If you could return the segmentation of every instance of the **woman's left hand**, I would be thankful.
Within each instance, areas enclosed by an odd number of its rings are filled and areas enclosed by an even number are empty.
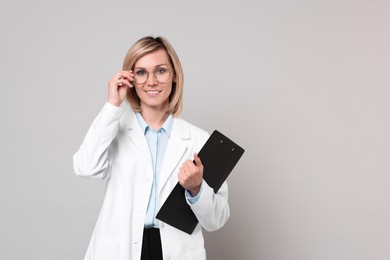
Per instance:
[[[196,152],[194,155],[194,159],[196,164],[194,164],[194,162],[190,160],[185,161],[180,169],[180,171],[178,175],[179,182],[181,186],[190,192],[192,196],[196,196],[199,192],[201,187],[201,185],[203,178],[203,165],[200,159],[197,154]]]

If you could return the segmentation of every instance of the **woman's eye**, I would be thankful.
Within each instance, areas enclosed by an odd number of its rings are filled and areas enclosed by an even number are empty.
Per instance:
[[[136,72],[136,75],[141,76],[145,76],[146,74],[146,72],[142,70],[140,70]]]
[[[157,74],[163,74],[167,72],[167,69],[163,68],[157,68],[156,71]]]

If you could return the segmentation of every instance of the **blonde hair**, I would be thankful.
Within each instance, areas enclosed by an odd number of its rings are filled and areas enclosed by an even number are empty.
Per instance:
[[[175,80],[172,84],[172,91],[169,97],[169,101],[168,112],[174,116],[178,116],[182,113],[183,99],[183,91],[184,75],[182,69],[181,64],[177,55],[173,48],[170,44],[165,38],[161,37],[155,37],[148,36],[143,38],[142,38],[133,44],[128,51],[125,57],[123,64],[123,70],[132,70],[136,62],[142,57],[153,52],[161,49],[165,50],[167,54],[172,67],[174,68],[173,76]],[[127,93],[127,99],[134,111],[141,113],[140,100],[136,92],[134,87],[129,89]]]

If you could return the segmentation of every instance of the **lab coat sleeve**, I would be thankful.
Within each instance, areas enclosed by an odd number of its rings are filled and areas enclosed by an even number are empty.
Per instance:
[[[78,151],[73,155],[73,164],[75,175],[93,179],[104,179],[109,177],[110,167],[111,162],[110,161],[109,147],[116,135],[119,127],[119,121],[123,112],[123,108],[115,106],[108,102],[103,107],[100,112],[94,120],[87,133]]]
[[[201,226],[208,231],[214,231],[219,229],[224,226],[228,219],[230,215],[230,209],[228,203],[228,187],[226,181],[223,184],[217,193],[215,195],[213,188],[210,187],[204,179],[202,185],[202,192],[198,201],[194,204],[189,204],[198,220]]]

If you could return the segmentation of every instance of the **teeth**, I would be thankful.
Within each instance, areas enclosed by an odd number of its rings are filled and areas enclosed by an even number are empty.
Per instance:
[[[155,90],[149,90],[151,91],[146,91],[147,95],[151,96],[149,97],[154,97],[158,95],[161,91]]]

